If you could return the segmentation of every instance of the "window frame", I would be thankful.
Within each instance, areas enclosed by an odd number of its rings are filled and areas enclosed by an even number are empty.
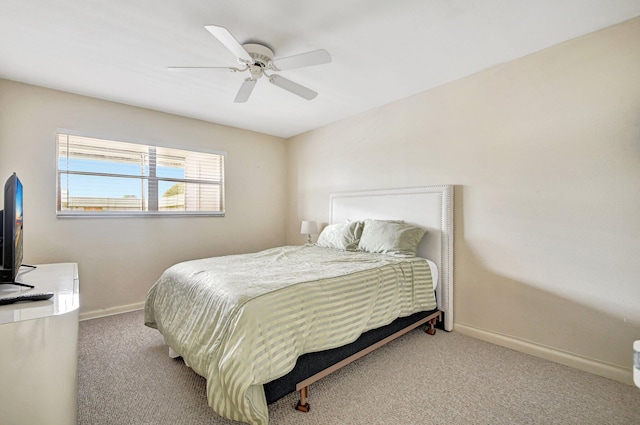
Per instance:
[[[55,133],[55,174],[55,186],[56,218],[115,218],[168,217],[224,217],[226,213],[226,168],[227,152],[225,151],[179,147],[153,142],[134,140],[128,138],[89,134],[68,129],[58,128]],[[64,135],[88,138],[108,141],[128,143],[153,148],[164,148],[200,154],[209,154],[221,156],[223,160],[221,181],[219,183],[220,195],[219,199],[221,207],[221,211],[137,211],[133,210],[121,211],[84,211],[62,210],[60,205],[61,201],[60,178],[65,172],[61,170],[59,164],[60,158],[58,144],[59,135]],[[151,180],[171,181],[187,183],[198,183],[198,179],[183,179],[170,177],[140,176],[140,179]],[[94,176],[112,175],[103,173],[82,172],[78,173]],[[116,172],[112,176],[119,176]]]

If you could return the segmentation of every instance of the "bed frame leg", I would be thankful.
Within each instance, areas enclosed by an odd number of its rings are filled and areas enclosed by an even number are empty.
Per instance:
[[[310,408],[310,404],[306,402],[306,398],[308,397],[308,385],[307,387],[303,387],[300,391],[300,399],[295,407],[296,410],[303,412],[309,412]]]
[[[428,326],[427,330],[426,328],[426,333],[430,335],[435,335],[436,331],[435,327],[436,323],[440,321],[441,319],[441,314],[427,322]]]

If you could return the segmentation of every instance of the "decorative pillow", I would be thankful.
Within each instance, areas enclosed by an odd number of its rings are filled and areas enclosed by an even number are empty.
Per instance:
[[[359,221],[347,222],[349,223],[328,225],[323,229],[318,238],[317,245],[321,247],[350,251],[357,251],[358,245],[363,227],[363,222]]]
[[[412,257],[416,255],[417,247],[426,231],[422,228],[407,224],[396,222],[367,219],[364,222],[364,228],[359,243],[358,250],[373,253],[381,253],[389,255],[404,257]]]

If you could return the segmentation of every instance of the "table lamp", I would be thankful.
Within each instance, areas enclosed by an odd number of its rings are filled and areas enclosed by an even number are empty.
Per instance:
[[[300,233],[302,234],[306,234],[308,236],[307,243],[310,244],[312,243],[311,236],[313,234],[317,234],[318,230],[316,222],[310,221],[302,221]]]

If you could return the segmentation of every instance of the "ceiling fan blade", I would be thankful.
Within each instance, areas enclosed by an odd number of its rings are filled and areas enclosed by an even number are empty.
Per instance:
[[[249,54],[242,46],[237,40],[226,28],[219,26],[212,25],[208,25],[204,27],[213,35],[228,49],[238,58],[246,62],[253,63],[253,60]]]
[[[241,71],[237,68],[229,67],[196,67],[174,66],[170,66],[166,68],[170,71],[176,71],[181,72],[181,71],[204,70],[223,71],[232,72],[236,72]]]
[[[243,83],[240,88],[238,92],[234,101],[236,103],[246,103],[257,81],[256,79],[247,78]]]
[[[290,80],[278,75],[273,75],[269,77],[269,81],[273,84],[308,100],[311,100],[316,97],[318,93],[303,86]]]
[[[274,60],[273,63],[274,67],[278,70],[285,70],[322,64],[331,62],[331,57],[328,51],[322,49],[309,52],[278,59]]]

